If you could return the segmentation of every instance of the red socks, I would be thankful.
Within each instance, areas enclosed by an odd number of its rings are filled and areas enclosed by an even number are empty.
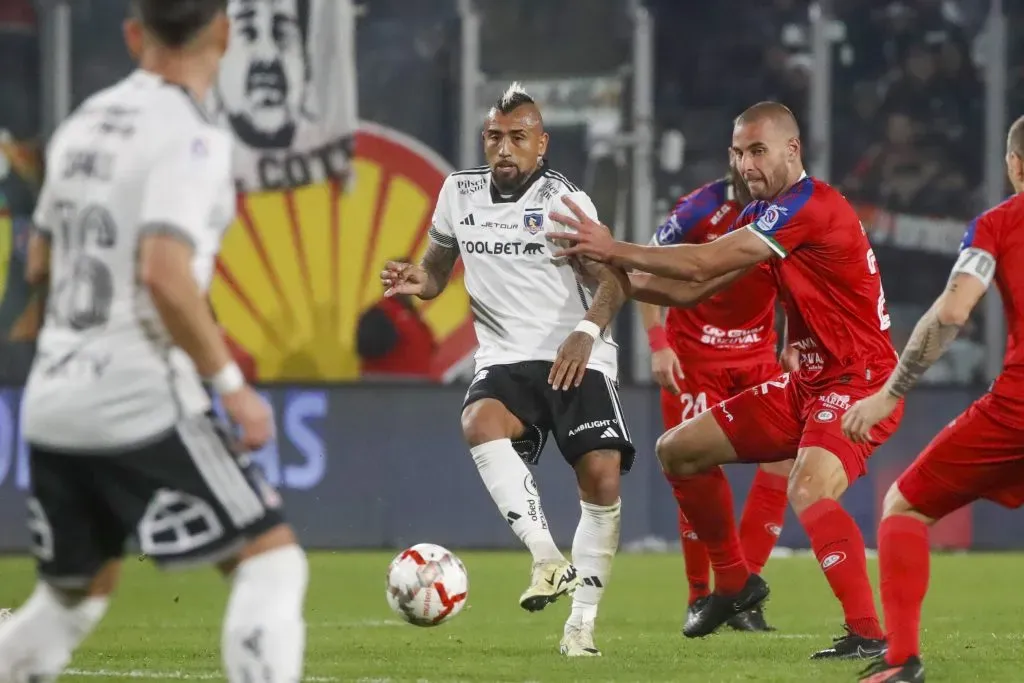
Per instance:
[[[710,575],[711,565],[706,546],[697,536],[680,508],[678,516],[678,520],[681,543],[687,577],[689,585],[689,595],[688,604],[693,604],[697,599],[707,596],[710,592]],[[678,492],[676,496],[678,501]]]
[[[886,659],[891,665],[903,664],[910,656],[918,656],[920,652],[920,641],[919,637],[921,610],[929,582],[929,550],[928,527],[922,522],[907,515],[893,515],[882,520],[879,530],[879,556],[881,579],[881,593],[887,631],[888,649]]]
[[[769,473],[758,468],[744,508],[740,523],[739,533],[742,550],[751,573],[760,574],[778,540],[783,523],[788,500],[787,495],[788,477]]]
[[[750,574],[743,556],[735,526],[731,488],[720,466],[688,478],[666,475],[681,510],[701,541],[705,544],[715,576],[715,592],[727,595],[736,593],[743,589]]]
[[[815,554],[834,593],[843,607],[846,622],[853,633],[868,638],[883,638],[867,572],[864,540],[860,531],[852,517],[833,499],[822,499],[809,507],[799,517],[809,538]]]

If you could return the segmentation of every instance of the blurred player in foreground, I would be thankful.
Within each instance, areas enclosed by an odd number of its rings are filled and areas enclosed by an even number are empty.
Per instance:
[[[787,318],[788,343],[800,351],[799,369],[749,389],[661,436],[657,454],[678,495],[679,506],[708,550],[715,576],[715,590],[704,609],[683,631],[692,638],[710,634],[734,616],[755,606],[768,597],[768,585],[745,564],[734,521],[731,493],[720,465],[736,462],[774,462],[796,457],[787,495],[806,532],[828,582],[844,609],[847,633],[812,658],[869,658],[879,654],[885,645],[868,578],[863,536],[852,518],[837,501],[848,486],[865,473],[868,456],[897,429],[901,408],[881,423],[868,443],[852,443],[841,432],[840,419],[856,399],[868,396],[882,385],[898,361],[888,333],[890,323],[875,257],[855,211],[837,190],[803,172],[798,124],[791,112],[780,103],[764,102],[750,107],[735,120],[731,151],[755,202],[746,208],[729,234],[706,244],[657,247],[615,242],[609,230],[571,207],[577,218],[556,213],[553,218],[576,229],[577,233],[553,233],[548,237],[576,242],[576,246],[555,255],[585,255],[610,264],[644,271],[630,276],[633,298],[653,303],[689,306],[770,258]]]
[[[670,308],[666,314],[661,306],[641,303],[640,308],[652,352],[652,374],[661,387],[663,424],[667,431],[752,386],[777,378],[781,372],[776,357],[775,310],[776,284],[768,264],[761,264],[738,283],[691,309]],[[737,171],[731,166],[728,177],[708,184],[682,198],[651,240],[657,246],[706,243],[724,235],[752,198]],[[757,471],[739,526],[742,551],[752,573],[760,574],[780,534],[785,515],[787,480],[792,461],[762,464]],[[687,621],[697,617],[710,596],[710,562],[708,551],[680,509],[677,517],[689,588]],[[760,605],[729,620],[729,626],[742,631],[770,631]],[[676,497],[685,493],[673,486]]]
[[[1024,195],[1024,116],[1012,124],[1007,139],[1006,166],[1015,195],[969,223],[946,289],[918,322],[894,372],[879,392],[855,404],[843,418],[843,430],[857,443],[870,439],[875,426],[889,415],[923,375],[951,345],[992,282],[996,281],[1010,329],[1003,370],[990,390],[940,432],[905,473],[890,487],[885,499],[879,537],[881,591],[888,641],[887,655],[862,674],[866,683],[920,683],[925,681],[919,642],[921,611],[929,579],[929,526],[961,507],[982,498],[1016,509],[1024,503],[1024,344]]]
[[[479,345],[474,376],[463,406],[462,429],[478,471],[499,511],[533,555],[532,582],[519,600],[523,609],[538,611],[560,596],[575,591],[571,615],[565,625],[560,650],[567,656],[599,656],[593,637],[598,604],[609,579],[620,531],[620,472],[629,471],[635,455],[617,393],[617,348],[607,328],[625,300],[626,277],[622,270],[579,259],[553,259],[545,238],[547,214],[564,197],[572,197],[587,215],[597,217],[590,198],[544,161],[548,138],[538,106],[516,83],[512,85],[489,112],[482,136],[488,166],[452,173],[441,188],[430,231],[430,245],[420,265],[389,262],[381,277],[388,296],[407,294],[430,300],[442,292],[461,252]],[[536,484],[525,463],[536,464],[549,431],[577,477],[582,515],[572,544],[572,565],[553,542],[542,508]]]
[[[0,682],[19,683],[55,680],[102,618],[118,582],[127,538],[136,535],[143,553],[165,567],[215,563],[232,584],[220,643],[228,682],[294,683],[301,679],[305,636],[303,608],[308,572],[306,557],[280,513],[280,500],[215,421],[201,378],[208,378],[240,432],[241,447],[259,448],[273,436],[270,407],[246,383],[222,338],[205,299],[221,237],[233,218],[235,202],[230,136],[206,121],[198,105],[212,85],[229,36],[226,0],[136,0],[124,35],[141,68],[119,83],[90,98],[62,124],[49,145],[46,180],[37,207],[29,250],[29,279],[49,283],[50,300],[22,405],[22,431],[29,446],[32,485],[29,526],[40,579],[31,597],[0,629]]]

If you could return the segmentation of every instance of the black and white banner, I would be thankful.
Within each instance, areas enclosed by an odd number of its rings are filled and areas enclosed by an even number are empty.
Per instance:
[[[328,178],[346,176],[350,164],[352,140],[357,126],[357,88],[355,56],[355,9],[351,0],[229,0],[228,10],[231,23],[231,40],[210,105],[216,121],[231,129],[236,139],[235,168],[238,190],[245,193],[280,190],[323,182]]]

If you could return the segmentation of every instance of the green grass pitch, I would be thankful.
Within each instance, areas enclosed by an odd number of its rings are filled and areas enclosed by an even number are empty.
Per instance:
[[[537,614],[524,613],[516,603],[528,577],[529,559],[524,553],[460,553],[470,574],[468,607],[453,622],[427,630],[399,623],[385,604],[383,581],[391,553],[313,553],[311,560],[311,586],[306,610],[309,629],[306,674],[312,681],[544,681],[602,681],[785,682],[854,681],[860,663],[812,663],[807,657],[840,631],[841,613],[817,565],[809,557],[774,558],[764,572],[774,591],[767,612],[778,634],[721,634],[695,642],[678,634],[685,596],[681,560],[677,555],[620,555],[602,609],[596,634],[604,657],[570,661],[557,654],[558,643],[568,604],[562,601]],[[109,616],[75,657],[67,681],[182,680],[223,680],[219,670],[219,626],[228,588],[212,570],[162,575],[146,564],[132,560]],[[1024,599],[1020,591],[1021,555],[935,555],[929,597],[925,605],[923,644],[929,682],[1022,682]],[[0,561],[0,606],[14,606],[29,593],[34,580],[29,560],[3,557]]]

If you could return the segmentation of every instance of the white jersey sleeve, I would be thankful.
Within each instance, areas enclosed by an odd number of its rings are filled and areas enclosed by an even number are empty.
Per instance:
[[[140,213],[140,235],[155,233],[170,234],[194,246],[210,228],[210,215],[223,199],[224,179],[230,172],[230,146],[212,129],[196,129],[173,136],[163,147],[144,184]]]
[[[966,247],[960,254],[951,272],[950,280],[958,274],[970,275],[978,279],[986,288],[990,286],[996,271],[996,258],[986,250],[976,247]]]
[[[569,216],[574,216],[573,211],[561,199],[569,197],[587,216],[595,221],[600,222],[595,205],[587,193],[582,191],[572,191],[556,196],[549,201],[548,213],[559,213]],[[570,226],[553,221],[553,231],[573,233],[575,229]],[[563,240],[551,240],[559,247],[570,247],[571,245]]]
[[[46,235],[51,235],[56,228],[58,219],[56,207],[53,205],[52,194],[50,187],[50,181],[46,180],[43,185],[33,214],[32,227],[39,232]]]
[[[452,176],[448,176],[439,192],[429,231],[430,240],[448,249],[458,249],[458,242],[455,233],[452,217],[452,201],[450,196],[455,190],[456,185]]]

